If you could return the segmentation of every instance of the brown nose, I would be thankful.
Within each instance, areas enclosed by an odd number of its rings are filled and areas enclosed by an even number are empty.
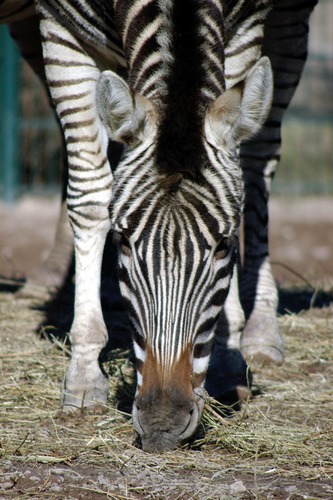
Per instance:
[[[148,347],[142,374],[142,385],[138,393],[133,406],[133,423],[141,438],[144,451],[158,451],[175,448],[178,443],[192,434],[198,424],[199,414],[192,385],[192,367],[190,363],[190,348],[187,348],[173,365],[167,369],[162,367]]]
[[[159,388],[152,391],[148,394],[144,394],[138,395],[134,403],[133,410],[133,418],[134,424],[141,437],[143,450],[151,452],[158,452],[166,450],[174,449],[180,442],[189,437],[187,430],[192,434],[197,426],[198,422],[198,414],[195,401],[193,397],[191,398],[182,393],[177,389],[172,389],[168,388],[163,390]]]

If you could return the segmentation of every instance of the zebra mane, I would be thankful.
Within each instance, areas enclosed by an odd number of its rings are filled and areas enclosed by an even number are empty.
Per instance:
[[[205,108],[211,99],[216,97],[224,88],[223,70],[222,27],[216,21],[216,17],[221,22],[221,12],[214,1],[182,0],[160,0],[160,8],[164,19],[157,40],[160,46],[163,64],[165,68],[165,89],[161,97],[161,115],[157,139],[156,154],[157,167],[160,174],[190,173],[194,175],[198,172],[205,161],[205,154],[202,138]],[[215,73],[215,88],[212,88],[211,73]]]

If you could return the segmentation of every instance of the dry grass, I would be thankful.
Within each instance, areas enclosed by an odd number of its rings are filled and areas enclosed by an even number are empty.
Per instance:
[[[0,497],[41,498],[166,498],[174,499],[247,498],[329,498],[333,491],[333,427],[332,423],[333,401],[332,383],[333,365],[333,309],[314,310],[279,318],[286,340],[286,363],[281,367],[254,369],[255,381],[260,385],[261,393],[249,402],[231,419],[222,419],[219,404],[208,400],[203,422],[206,432],[188,447],[159,455],[144,453],[135,446],[135,437],[129,417],[115,409],[115,395],[120,386],[129,388],[134,373],[123,351],[114,361],[110,381],[111,403],[104,414],[79,414],[65,418],[59,411],[59,394],[68,359],[65,347],[38,337],[33,331],[42,318],[42,313],[33,308],[34,303],[26,299],[16,299],[10,294],[0,294],[1,333],[0,370],[0,454],[2,467]],[[33,482],[31,473],[41,480]]]

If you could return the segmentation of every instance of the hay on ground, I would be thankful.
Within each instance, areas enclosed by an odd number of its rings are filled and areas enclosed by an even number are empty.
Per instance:
[[[243,404],[242,409],[231,418],[223,419],[223,408],[215,401],[208,399],[203,419],[204,434],[191,444],[177,450],[159,455],[143,453],[135,444],[135,436],[129,415],[116,409],[116,396],[120,384],[130,395],[133,370],[126,351],[119,351],[113,360],[110,381],[110,404],[101,415],[80,413],[66,418],[59,411],[60,390],[68,361],[67,346],[38,337],[33,330],[42,318],[42,314],[29,299],[16,299],[10,294],[2,294],[0,301],[1,330],[0,375],[0,454],[4,477],[15,470],[17,474],[32,467],[50,466],[52,471],[64,468],[83,476],[90,470],[111,474],[118,489],[112,493],[112,487],[92,479],[77,488],[80,495],[105,495],[109,498],[214,498],[217,490],[222,498],[260,498],[260,484],[276,484],[277,480],[323,481],[333,485],[333,427],[332,423],[333,401],[332,383],[333,363],[333,309],[311,311],[280,317],[279,322],[286,339],[286,363],[280,367],[260,367],[254,369],[254,377],[261,390],[259,395]]]

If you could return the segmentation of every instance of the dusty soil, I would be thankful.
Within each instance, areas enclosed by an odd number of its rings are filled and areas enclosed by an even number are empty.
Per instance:
[[[80,415],[65,419],[59,411],[60,388],[67,363],[66,347],[45,339],[45,333],[54,328],[52,323],[45,327],[45,310],[40,303],[30,299],[16,297],[8,287],[0,296],[0,498],[69,499],[199,499],[274,500],[333,499],[333,428],[332,423],[333,401],[332,389],[333,375],[333,200],[327,198],[292,201],[276,199],[271,203],[271,251],[275,274],[281,288],[281,298],[287,310],[297,311],[309,308],[314,289],[323,290],[318,307],[297,314],[291,313],[282,315],[278,321],[286,339],[286,363],[281,367],[254,367],[254,378],[260,389],[254,399],[245,403],[234,419],[225,421],[214,406],[207,406],[204,420],[205,434],[198,437],[189,447],[160,455],[143,453],[136,445],[131,423],[126,415],[115,410],[115,388],[120,379],[126,382],[131,376],[131,366],[121,351],[110,373],[110,404],[103,414]],[[52,241],[59,201],[27,198],[11,208],[0,205],[0,274],[9,278],[21,278],[45,256]],[[42,339],[36,332],[44,321]]]

